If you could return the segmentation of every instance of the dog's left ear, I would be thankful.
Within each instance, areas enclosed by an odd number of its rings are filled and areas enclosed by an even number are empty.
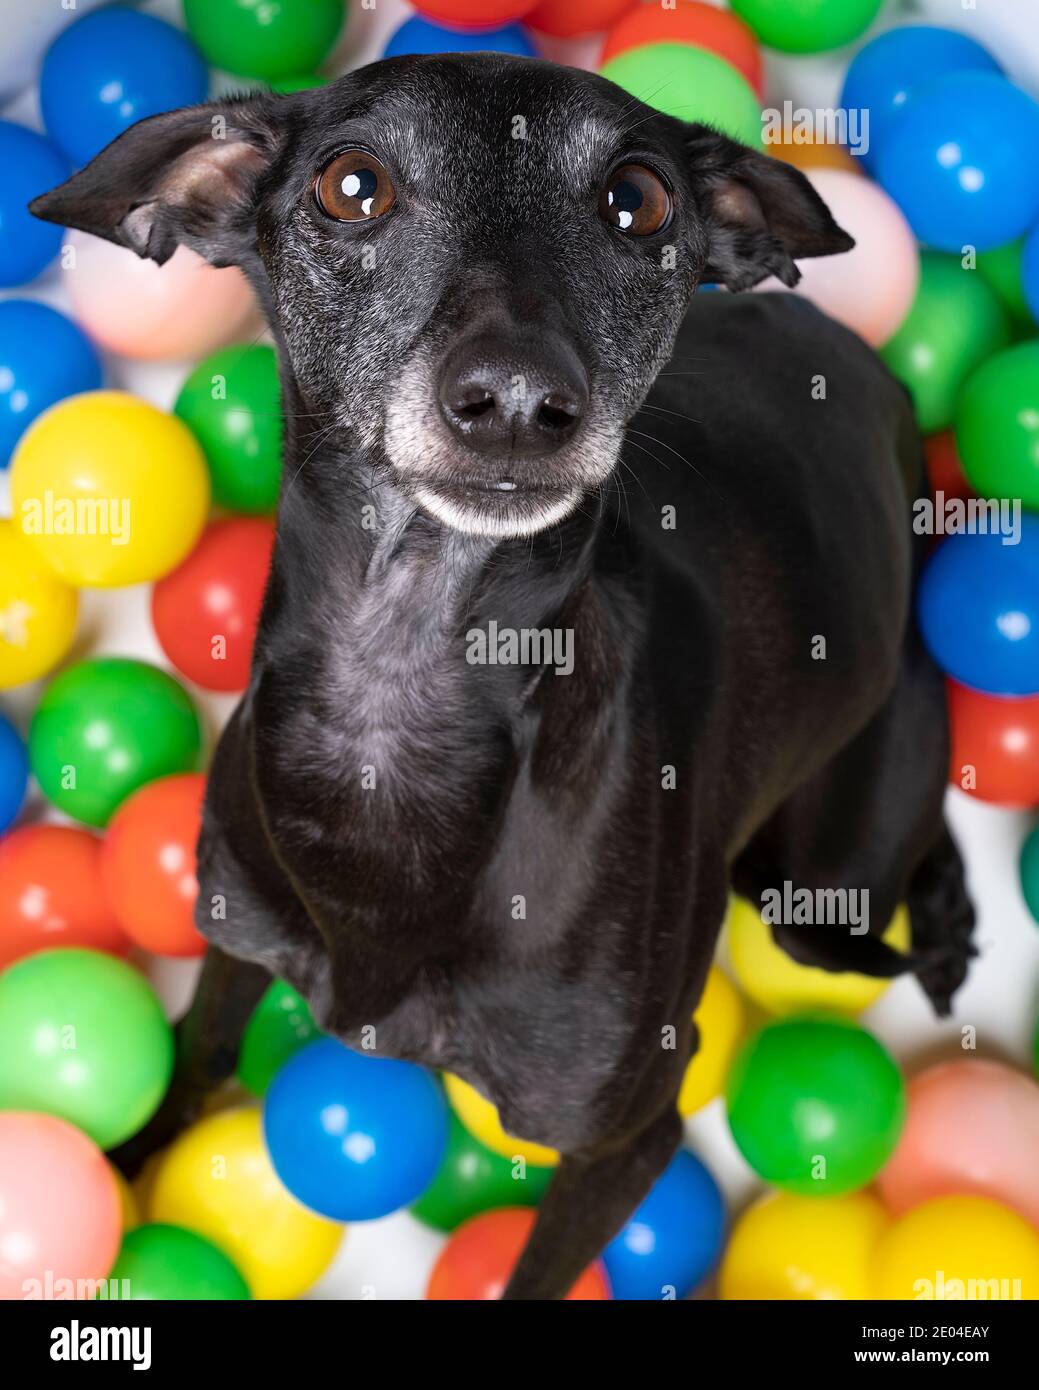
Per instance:
[[[255,241],[254,216],[256,187],[275,155],[279,143],[271,99],[259,96],[180,109],[146,119],[127,130],[64,184],[34,199],[29,210],[40,219],[95,234],[163,265],[182,243],[217,266],[240,265]]]
[[[747,289],[773,274],[789,287],[795,285],[801,277],[794,260],[804,257],[824,256],[850,250],[855,240],[837,225],[822,199],[802,172],[773,157],[761,154],[704,125],[685,125],[685,146],[693,184],[707,228],[708,258],[703,279],[737,291]]]

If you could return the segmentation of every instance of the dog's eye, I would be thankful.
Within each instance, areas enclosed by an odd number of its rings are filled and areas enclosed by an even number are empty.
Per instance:
[[[599,200],[599,214],[608,224],[623,232],[639,236],[648,236],[661,230],[671,218],[672,206],[670,194],[660,178],[647,167],[636,164],[626,164],[614,171],[603,188]]]
[[[396,192],[388,172],[378,160],[366,151],[354,150],[338,155],[317,178],[314,191],[319,207],[330,217],[347,222],[370,221],[387,213],[396,201]]]

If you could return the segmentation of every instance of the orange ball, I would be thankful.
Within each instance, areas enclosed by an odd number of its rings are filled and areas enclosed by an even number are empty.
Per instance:
[[[555,37],[566,38],[601,32],[611,28],[638,0],[541,0],[534,10],[524,17],[524,23],[534,29]]]
[[[761,53],[756,39],[750,28],[734,14],[699,0],[678,0],[677,8],[666,10],[658,6],[638,4],[611,29],[607,37],[600,64],[632,48],[659,43],[684,43],[711,51],[728,62],[743,75],[758,94],[762,93],[764,80]]]
[[[789,165],[803,171],[822,168],[834,169],[857,174],[861,173],[858,163],[843,146],[831,143],[813,142],[769,144],[768,152]]]
[[[197,891],[195,847],[199,832],[205,776],[192,773],[164,777],[139,789],[120,806],[109,825],[103,845],[101,868],[108,899],[122,928],[138,946],[161,955],[187,957],[202,955],[207,943],[194,927],[193,914]]]
[[[950,783],[979,800],[1013,808],[1024,809],[1039,806],[1039,695],[1012,697],[982,693],[950,679],[947,684],[951,730]]]
[[[536,1211],[522,1208],[504,1208],[483,1213],[469,1220],[456,1229],[441,1252],[433,1269],[427,1290],[427,1299],[437,1301],[489,1301],[499,1299],[518,1260],[536,1219]],[[600,1263],[596,1261],[583,1272],[566,1297],[572,1301],[601,1301],[611,1298],[608,1281]]]
[[[19,828],[0,840],[0,969],[34,951],[56,947],[86,947],[114,954],[126,954],[131,944],[120,927],[106,894],[101,873],[102,841],[92,833],[76,827],[42,825]]]

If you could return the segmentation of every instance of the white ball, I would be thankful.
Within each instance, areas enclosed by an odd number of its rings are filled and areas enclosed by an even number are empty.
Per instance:
[[[70,8],[60,0],[0,0],[0,34],[4,35],[0,49],[0,103],[6,103],[37,80],[45,51],[59,34],[102,0],[75,0]]]

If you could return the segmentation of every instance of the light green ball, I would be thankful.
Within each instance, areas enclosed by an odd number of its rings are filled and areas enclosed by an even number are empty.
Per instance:
[[[762,144],[762,118],[758,97],[743,76],[725,60],[708,51],[684,44],[662,43],[637,47],[614,57],[602,67],[601,74],[647,104],[679,120],[707,124],[744,143],[756,147]]]

